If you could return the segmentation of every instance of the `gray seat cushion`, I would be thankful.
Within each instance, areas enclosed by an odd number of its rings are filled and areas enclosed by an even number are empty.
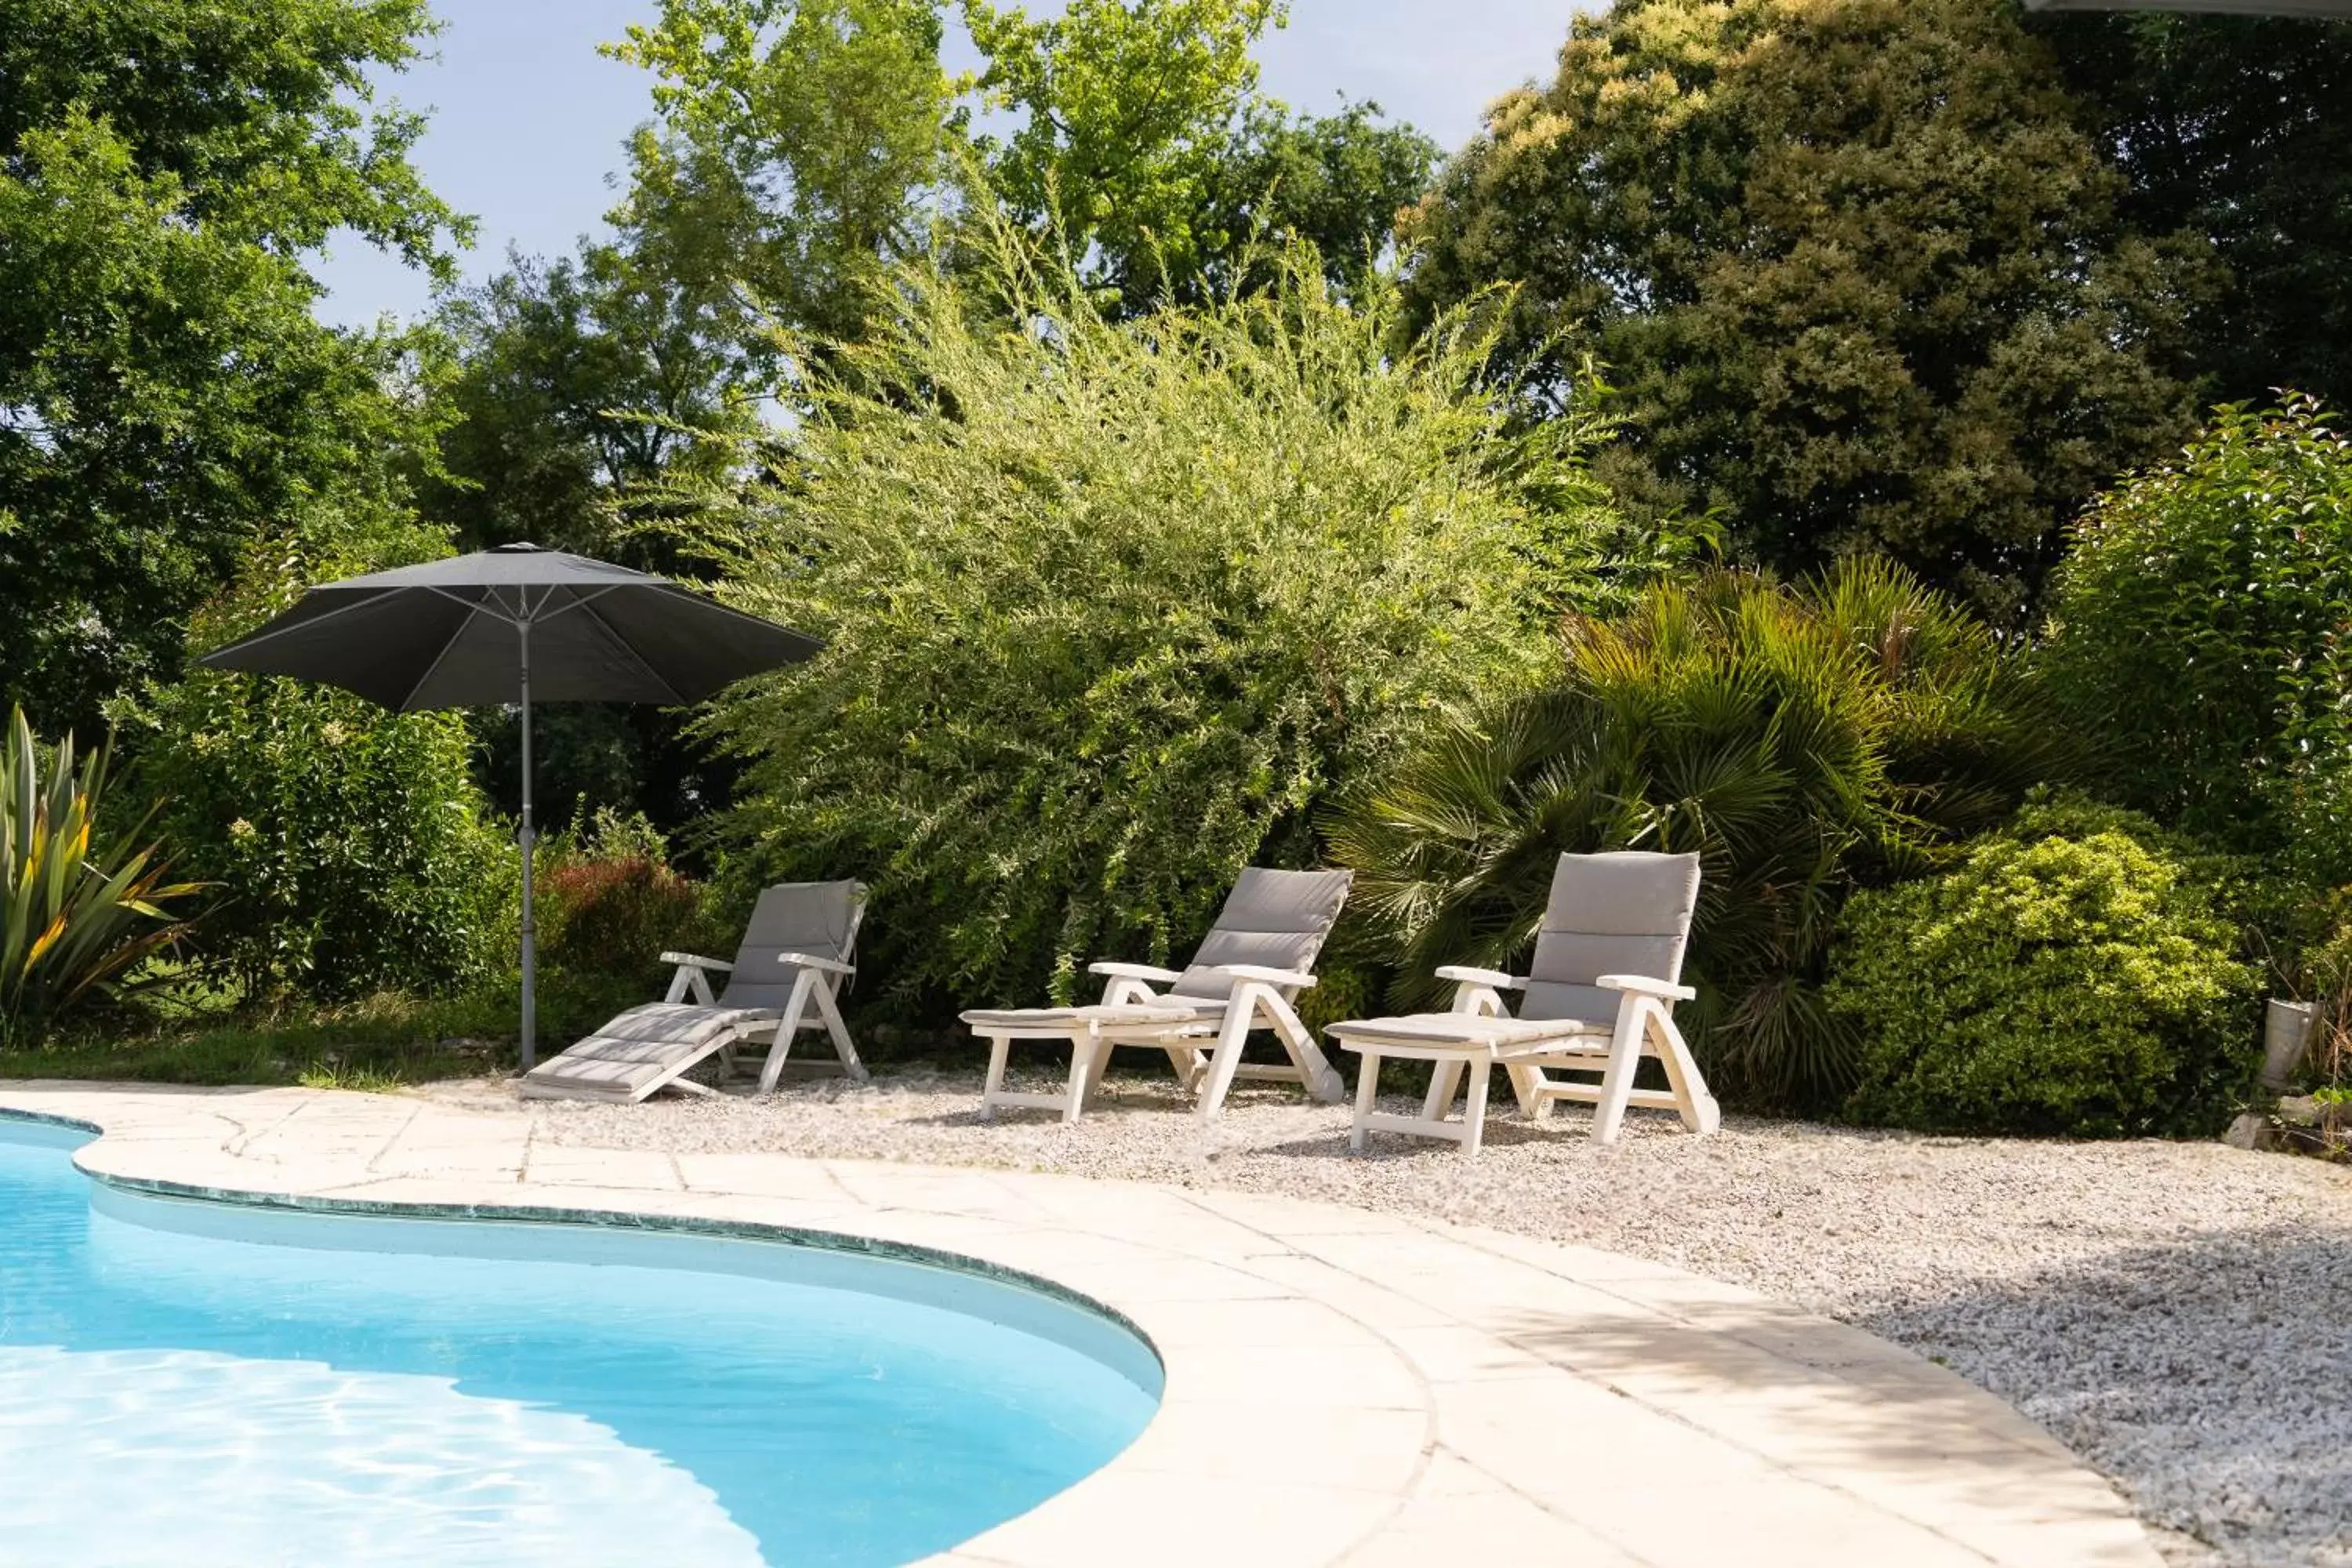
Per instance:
[[[1222,1011],[1222,1007],[1191,1005],[1186,998],[1169,998],[1160,1002],[1004,1009],[973,1009],[961,1014],[961,1020],[977,1033],[999,1033],[1014,1037],[1053,1037],[1087,1030],[1090,1026],[1100,1029],[1149,1027],[1189,1025]]]
[[[761,891],[719,1002],[729,1007],[783,1008],[788,1003],[799,967],[789,961],[790,954],[807,954],[843,963],[852,962],[864,887],[856,881],[781,884]]]
[[[1352,1046],[1389,1042],[1414,1046],[1512,1046],[1588,1035],[1606,1037],[1612,1025],[1570,1019],[1528,1019],[1454,1013],[1427,1013],[1351,1021],[1329,1026],[1329,1033]]]
[[[1526,1019],[1615,1019],[1621,997],[1592,984],[1601,975],[1623,973],[1678,983],[1700,880],[1699,857],[1638,851],[1560,856],[1530,970],[1517,1014]]]
[[[1217,920],[1171,992],[1185,997],[1222,1000],[1231,995],[1233,978],[1215,972],[1214,965],[1243,964],[1310,972],[1345,903],[1353,874],[1344,870],[1296,871],[1248,867],[1242,871]]]

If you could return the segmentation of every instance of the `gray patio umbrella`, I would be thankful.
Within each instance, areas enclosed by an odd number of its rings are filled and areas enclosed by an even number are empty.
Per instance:
[[[535,922],[532,907],[531,705],[535,700],[692,704],[744,678],[812,656],[822,645],[811,637],[717,603],[659,576],[524,542],[311,587],[298,604],[253,633],[199,658],[206,666],[306,679],[341,687],[398,712],[520,702],[521,714],[521,1066],[535,1064]]]

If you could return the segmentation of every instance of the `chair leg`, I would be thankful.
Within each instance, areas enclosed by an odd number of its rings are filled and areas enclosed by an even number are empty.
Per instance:
[[[1265,1019],[1284,1046],[1310,1095],[1320,1102],[1336,1103],[1346,1098],[1345,1079],[1325,1056],[1296,1014],[1294,1007],[1276,991],[1259,986],[1252,986],[1251,1006],[1263,1010]]]
[[[1641,1058],[1643,1031],[1645,1024],[1642,1010],[1655,1005],[1628,993],[1622,1002],[1597,1101],[1591,1136],[1603,1144],[1614,1142],[1619,1132]]]
[[[762,1096],[773,1093],[794,1038],[801,1026],[818,979],[816,971],[803,968],[797,972],[793,985],[763,1066],[759,1084],[759,1091]]]
[[[846,1076],[859,1082],[870,1081],[870,1076],[862,1062],[838,1007],[835,984],[820,984],[814,987],[813,997]]]
[[[1475,1157],[1482,1144],[1492,1058],[1482,1053],[1468,1061],[1468,1080],[1465,1092],[1463,1147],[1465,1157]]]
[[[1670,1014],[1662,1005],[1652,1010],[1647,1021],[1652,1048],[1662,1063],[1677,1102],[1677,1109],[1685,1126],[1695,1133],[1706,1134],[1720,1130],[1720,1110]]]
[[[1441,1059],[1433,1063],[1431,1083],[1425,1096],[1423,1114],[1424,1120],[1442,1122],[1446,1119],[1459,1086],[1465,1065],[1461,1059]]]
[[[1220,1118],[1225,1100],[1237,1074],[1252,1019],[1253,1008],[1229,1004],[1223,1017],[1206,1075],[1201,1088],[1196,1115],[1205,1122]]]
[[[1114,1044],[1108,1040],[1098,1040],[1096,1045],[1085,1091],[1087,1102],[1091,1105],[1098,1095],[1114,1051]]]
[[[1083,1117],[1089,1083],[1094,1072],[1097,1055],[1108,1052],[1107,1048],[1090,1030],[1084,1034],[1073,1034],[1070,1038],[1071,1058],[1063,1120],[1066,1125],[1076,1123]]]
[[[1008,1062],[1010,1037],[1003,1035],[990,1035],[991,1055],[983,1089],[983,1101],[981,1113],[982,1121],[992,1121],[995,1111],[995,1097],[1003,1089]]]
[[[1349,1139],[1349,1152],[1360,1154],[1364,1150],[1368,1118],[1372,1112],[1377,1096],[1381,1058],[1377,1052],[1368,1050],[1361,1053],[1359,1078]]]

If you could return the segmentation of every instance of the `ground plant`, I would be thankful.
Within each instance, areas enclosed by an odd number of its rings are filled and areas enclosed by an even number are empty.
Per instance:
[[[904,269],[894,322],[790,393],[803,413],[766,455],[772,481],[715,528],[745,605],[825,637],[824,653],[719,708],[715,732],[748,758],[740,818],[761,871],[864,878],[875,889],[869,970],[898,994],[1006,1001],[1070,994],[1090,957],[1168,958],[1198,936],[1241,866],[1314,862],[1313,812],[1331,793],[1380,769],[1444,705],[1536,678],[1558,607],[1618,594],[1629,536],[1583,463],[1604,427],[1590,417],[1524,426],[1486,392],[1489,341],[1458,318],[1396,353],[1389,300],[1334,300],[1311,253],[1287,257],[1277,287],[1214,304],[1117,321],[1099,310],[1066,258],[1003,226],[962,275]]]
[[[198,886],[173,881],[159,846],[143,840],[147,816],[124,824],[108,820],[122,808],[108,799],[108,754],[104,746],[79,753],[70,734],[46,748],[37,742],[21,708],[12,711],[0,757],[0,1045],[19,1044],[80,1003],[112,991],[131,972],[182,936]]]
[[[1559,854],[1628,847],[1701,854],[1704,876],[1688,968],[1702,994],[1686,1025],[1717,1091],[1753,1105],[1833,1106],[1853,1082],[1855,1036],[1821,1005],[1818,989],[1838,912],[1852,890],[1934,866],[1963,839],[2000,821],[2033,784],[2074,763],[2034,683],[1971,615],[1882,561],[1860,558],[1800,587],[1735,571],[1656,586],[1621,621],[1572,621],[1557,677],[1542,689],[1486,706],[1445,728],[1339,813],[1329,830],[1334,856],[1358,871],[1354,906],[1376,951],[1393,966],[1398,1005],[1442,1005],[1433,969],[1444,963],[1513,965],[1529,952]]]
[[[1845,909],[1826,1002],[1864,1040],[1861,1079],[1846,1109],[1855,1120],[1933,1131],[2090,1136],[2214,1135],[2250,1089],[2256,1057],[2259,970],[2242,956],[2242,931],[2230,914],[2223,886],[2246,869],[2197,852],[2137,814],[2061,800],[2032,804],[2004,830],[1976,842],[1959,865],[1938,876],[1858,896]]]

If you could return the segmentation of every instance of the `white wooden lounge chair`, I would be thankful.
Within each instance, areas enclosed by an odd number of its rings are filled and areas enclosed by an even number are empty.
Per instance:
[[[1156,1047],[1167,1053],[1205,1121],[1216,1118],[1236,1078],[1298,1081],[1318,1100],[1334,1103],[1345,1096],[1344,1083],[1296,1014],[1295,997],[1316,982],[1311,968],[1341,910],[1352,876],[1347,871],[1288,871],[1245,868],[1189,967],[1180,971],[1129,963],[1097,962],[1089,971],[1108,979],[1102,1003],[1076,1007],[975,1010],[962,1014],[963,1022],[992,1043],[982,1100],[983,1119],[1005,1106],[1060,1110],[1066,1122],[1079,1121],[1117,1046]],[[1058,1094],[1015,1092],[1003,1088],[1011,1042],[1015,1039],[1063,1040],[1072,1051],[1066,1089]],[[1244,1044],[1253,1029],[1271,1029],[1287,1057],[1286,1063],[1244,1063]]]
[[[760,1092],[772,1092],[797,1033],[818,1028],[828,1034],[845,1073],[862,1081],[867,1076],[838,1009],[839,988],[855,972],[855,942],[865,908],[865,888],[856,881],[777,885],[761,891],[733,963],[675,952],[662,953],[662,962],[677,965],[665,1001],[632,1008],[524,1077],[520,1090],[524,1098],[573,1098],[636,1103],[665,1087],[703,1094],[710,1089],[682,1076],[716,1052],[731,1074],[735,1049],[745,1042],[771,1041],[760,1079]],[[709,974],[728,973],[724,991],[714,997]]]
[[[1368,1130],[1452,1140],[1474,1156],[1481,1145],[1489,1068],[1503,1066],[1527,1118],[1540,1121],[1563,1100],[1594,1103],[1593,1138],[1612,1142],[1628,1106],[1675,1110],[1693,1132],[1710,1133],[1719,1127],[1719,1110],[1672,1017],[1672,1003],[1696,994],[1678,982],[1700,879],[1697,856],[1618,852],[1560,856],[1528,979],[1468,966],[1441,966],[1436,974],[1457,984],[1454,1011],[1346,1022],[1329,1026],[1345,1048],[1362,1057],[1349,1147],[1360,1152]],[[1374,1112],[1381,1060],[1389,1057],[1432,1061],[1433,1078],[1420,1117]],[[1635,1089],[1638,1063],[1645,1054],[1661,1060],[1669,1088]],[[1469,1084],[1461,1118],[1448,1115],[1465,1069]],[[1516,1017],[1503,1003],[1506,989],[1523,993]]]

